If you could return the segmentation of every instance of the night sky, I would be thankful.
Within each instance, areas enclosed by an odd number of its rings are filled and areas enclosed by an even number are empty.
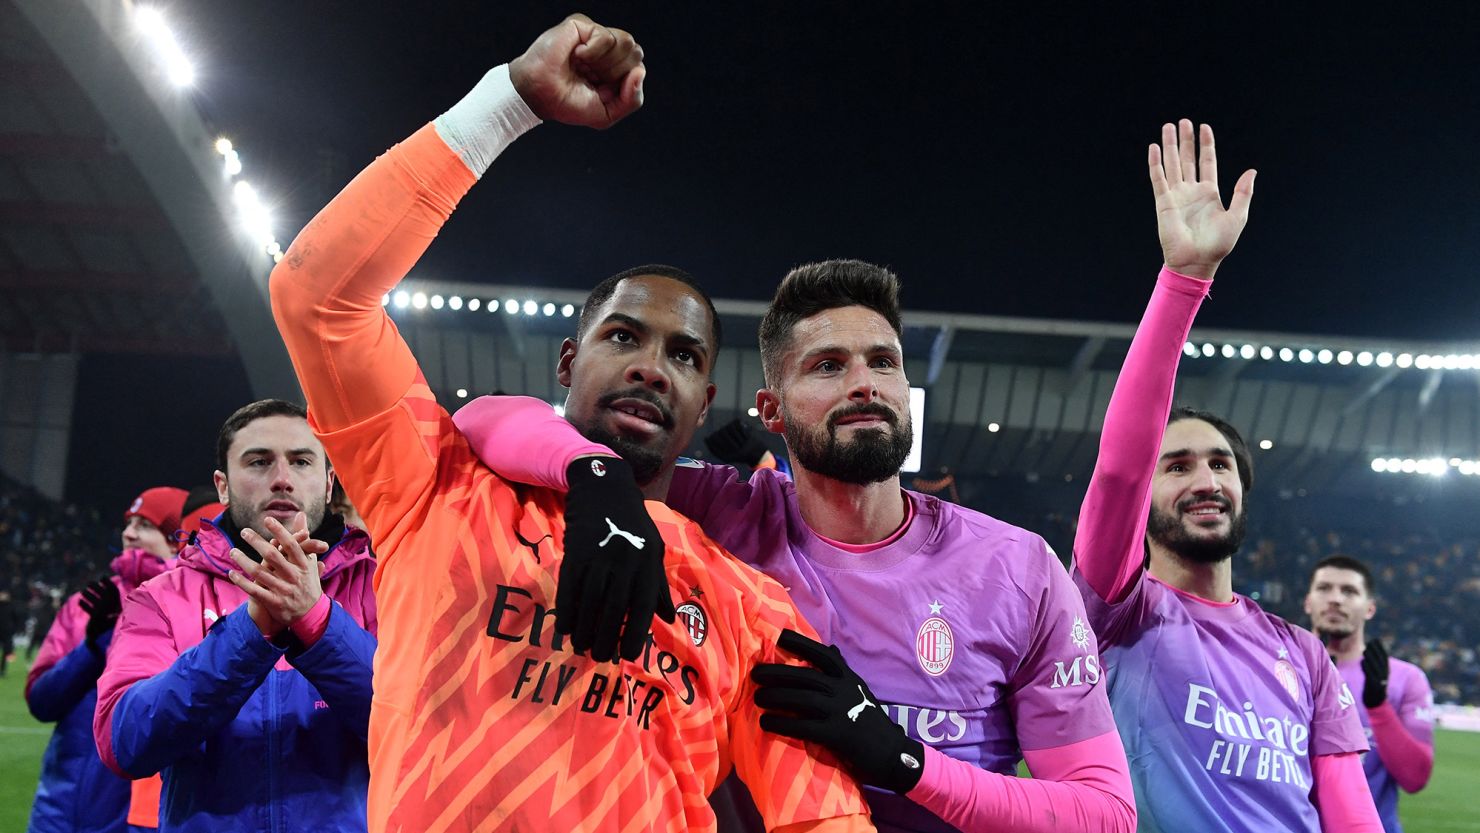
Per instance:
[[[1287,10],[1295,4],[984,4],[962,5],[791,2],[750,4],[592,3],[582,8],[598,21],[630,30],[647,51],[646,107],[608,132],[545,125],[514,144],[464,202],[416,273],[430,278],[581,288],[632,264],[660,261],[688,268],[717,296],[765,300],[789,266],[805,261],[846,255],[890,264],[902,277],[907,308],[1127,322],[1137,320],[1161,261],[1144,157],[1162,122],[1185,116],[1215,125],[1226,194],[1243,168],[1260,169],[1250,225],[1199,316],[1199,326],[1426,339],[1475,339],[1480,305],[1473,264],[1480,259],[1480,57],[1480,12],[1471,4],[1433,13],[1422,5],[1323,4],[1323,10]],[[276,206],[284,242],[356,171],[458,99],[489,68],[510,59],[572,8],[543,4],[475,3],[417,4],[196,0],[165,9],[198,69],[197,104],[241,152],[247,176]],[[107,407],[89,381],[110,375],[115,359],[90,359],[81,381],[71,492],[78,493],[78,457],[92,455],[83,409]],[[177,364],[180,376],[204,371],[242,386],[221,394],[220,409],[243,386],[238,369]],[[137,476],[175,476],[145,465]]]

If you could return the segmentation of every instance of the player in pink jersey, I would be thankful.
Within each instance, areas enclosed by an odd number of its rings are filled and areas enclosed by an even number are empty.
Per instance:
[[[1104,650],[1110,699],[1130,759],[1141,830],[1234,833],[1273,831],[1380,831],[1358,754],[1366,749],[1350,694],[1313,634],[1270,614],[1232,590],[1231,558],[1240,547],[1245,527],[1244,498],[1254,482],[1250,456],[1237,430],[1209,412],[1170,408],[1177,365],[1196,310],[1247,221],[1255,172],[1245,172],[1226,211],[1219,196],[1212,128],[1202,126],[1200,166],[1191,121],[1163,126],[1162,147],[1150,145],[1148,159],[1165,265],[1129,351],[1106,413],[1096,469],[1082,507],[1075,545],[1075,577]]]
[[[1363,757],[1364,770],[1386,833],[1402,833],[1398,812],[1398,789],[1414,794],[1426,786],[1434,764],[1432,693],[1424,672],[1417,666],[1389,656],[1380,639],[1366,640],[1365,626],[1377,613],[1372,573],[1360,560],[1340,555],[1325,558],[1315,566],[1304,608],[1349,688],[1362,692],[1359,714],[1373,752]]]

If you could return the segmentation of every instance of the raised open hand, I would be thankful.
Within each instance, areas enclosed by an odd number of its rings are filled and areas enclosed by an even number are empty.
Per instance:
[[[1219,193],[1217,177],[1217,160],[1212,128],[1205,124],[1200,127],[1200,155],[1191,120],[1183,119],[1177,125],[1163,124],[1161,146],[1150,144],[1148,150],[1148,163],[1158,219],[1158,229],[1166,266],[1174,271],[1194,277],[1212,278],[1219,264],[1233,249],[1247,221],[1256,172],[1250,168],[1238,179],[1230,205],[1225,210]]]
[[[510,80],[519,94],[534,113],[542,119],[601,129],[607,128],[641,107],[643,100],[642,84],[646,74],[642,50],[630,33],[598,24],[578,12],[540,35],[524,54],[509,63]]]

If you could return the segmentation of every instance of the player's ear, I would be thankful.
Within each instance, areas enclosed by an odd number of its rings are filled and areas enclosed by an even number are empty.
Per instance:
[[[229,504],[228,497],[229,492],[227,480],[227,476],[222,470],[217,470],[213,472],[213,484],[217,490],[218,502],[224,505]]]
[[[768,388],[762,388],[757,391],[756,398],[756,408],[758,416],[765,428],[772,433],[781,434],[785,433],[785,425],[780,406],[780,396]]]
[[[557,380],[562,387],[571,388],[571,367],[578,350],[576,340],[567,337],[562,343],[557,364]]]
[[[705,402],[699,413],[695,424],[696,428],[702,426],[705,422],[714,398],[716,394],[717,388],[715,384],[709,383],[706,388],[705,397]]]

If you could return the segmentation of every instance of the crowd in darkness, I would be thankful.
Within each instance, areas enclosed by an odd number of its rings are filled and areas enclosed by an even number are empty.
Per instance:
[[[32,633],[32,653],[49,627],[60,601],[106,571],[119,546],[119,528],[123,507],[106,521],[99,509],[50,499],[0,474],[0,641],[7,650],[11,644],[10,638]]]
[[[1404,531],[1402,518],[1412,519],[1413,513],[1367,511],[1332,514],[1282,500],[1252,508],[1249,540],[1234,566],[1235,589],[1258,600],[1265,608],[1296,623],[1309,624],[1301,606],[1314,564],[1329,554],[1354,556],[1370,565],[1376,577],[1379,612],[1368,632],[1386,640],[1392,655],[1414,662],[1427,671],[1437,701],[1480,705],[1480,540],[1427,527]],[[97,508],[52,500],[0,475],[0,639],[11,633],[43,635],[60,601],[106,570],[118,547],[117,513],[105,515]],[[1038,530],[1066,559],[1072,545],[1074,511],[1068,505],[1022,518],[989,500],[977,508]],[[1340,518],[1350,528],[1338,529],[1312,522],[1323,514],[1329,519]],[[975,504],[983,490],[966,488],[964,499]],[[1073,490],[1065,488],[1063,497],[1070,500]]]

